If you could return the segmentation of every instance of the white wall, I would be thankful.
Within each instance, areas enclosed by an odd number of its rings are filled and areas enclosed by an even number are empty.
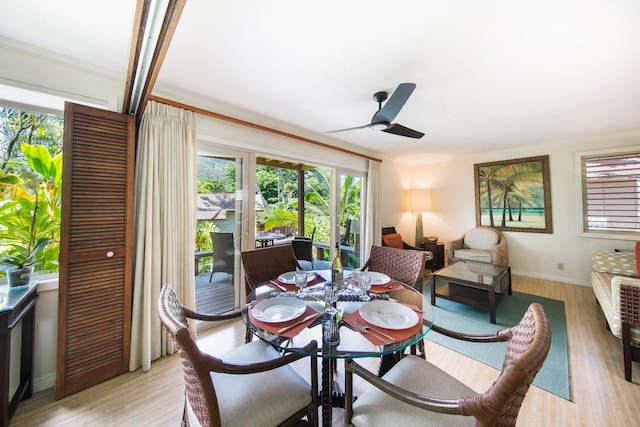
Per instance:
[[[460,237],[465,231],[475,226],[474,164],[478,163],[544,155],[550,155],[550,170],[553,234],[516,232],[506,232],[509,248],[510,265],[514,274],[590,286],[591,254],[593,250],[633,249],[635,241],[584,237],[577,235],[581,221],[579,207],[581,188],[576,178],[581,173],[576,167],[575,156],[577,152],[620,147],[640,146],[640,134],[604,136],[576,141],[560,141],[496,152],[478,153],[440,160],[428,155],[418,161],[400,160],[383,162],[382,171],[383,181],[382,198],[382,226],[394,225],[409,243],[413,243],[415,232],[415,215],[398,209],[403,203],[403,195],[397,188],[432,188],[434,211],[423,215],[424,236],[437,235],[442,243]],[[557,263],[564,263],[564,271],[557,268]]]

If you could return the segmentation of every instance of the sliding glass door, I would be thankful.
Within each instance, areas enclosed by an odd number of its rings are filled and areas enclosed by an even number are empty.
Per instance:
[[[335,217],[336,236],[334,237],[340,242],[341,258],[344,268],[349,270],[360,268],[365,261],[361,259],[362,248],[361,247],[361,238],[364,224],[361,221],[364,217],[362,210],[365,205],[364,194],[364,186],[365,182],[363,174],[351,171],[337,170],[335,176],[335,180],[334,191],[337,196],[335,199],[335,208],[337,213]]]
[[[194,260],[196,295],[196,309],[200,312],[214,314],[224,313],[240,307],[242,292],[240,252],[246,246],[245,227],[247,215],[246,184],[249,180],[247,174],[248,154],[217,147],[205,147],[201,145],[198,160],[197,183],[197,220],[196,239],[194,251]]]

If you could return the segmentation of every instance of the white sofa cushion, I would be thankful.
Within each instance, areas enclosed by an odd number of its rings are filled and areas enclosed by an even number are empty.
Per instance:
[[[470,249],[475,249],[487,251],[492,251],[493,247],[499,242],[499,235],[495,231],[484,228],[475,228],[470,230],[465,234],[463,248]]]

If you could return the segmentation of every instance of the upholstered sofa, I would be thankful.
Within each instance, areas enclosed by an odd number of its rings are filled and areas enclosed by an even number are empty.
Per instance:
[[[449,264],[462,260],[469,260],[493,263],[498,265],[507,266],[509,265],[507,238],[498,230],[490,227],[480,226],[467,231],[461,238],[447,242],[447,260]]]
[[[623,338],[623,328],[621,318],[621,300],[622,302],[622,316],[628,323],[630,318],[635,318],[637,324],[638,308],[638,300],[630,301],[630,292],[623,292],[621,297],[621,286],[627,289],[635,290],[636,298],[640,289],[640,282],[636,265],[635,251],[623,251],[619,252],[607,251],[594,251],[592,255],[593,269],[591,277],[592,287],[610,330],[616,337]],[[628,328],[630,337],[630,347],[640,347],[640,326],[633,326],[633,320],[632,325]],[[628,381],[631,376],[631,363],[625,354],[625,376]],[[623,339],[623,350],[631,352],[628,343]],[[624,308],[631,307],[631,314]],[[633,352],[638,352],[634,348]]]

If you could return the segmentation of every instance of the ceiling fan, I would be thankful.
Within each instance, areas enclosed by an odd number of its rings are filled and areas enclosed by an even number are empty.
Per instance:
[[[373,97],[378,104],[378,110],[373,116],[370,123],[365,125],[349,128],[331,131],[327,133],[333,133],[368,128],[398,135],[417,139],[423,137],[424,133],[410,129],[397,123],[391,123],[402,108],[416,87],[415,83],[401,83],[388,100],[388,92],[376,92]],[[385,101],[387,101],[383,107],[382,104]]]

